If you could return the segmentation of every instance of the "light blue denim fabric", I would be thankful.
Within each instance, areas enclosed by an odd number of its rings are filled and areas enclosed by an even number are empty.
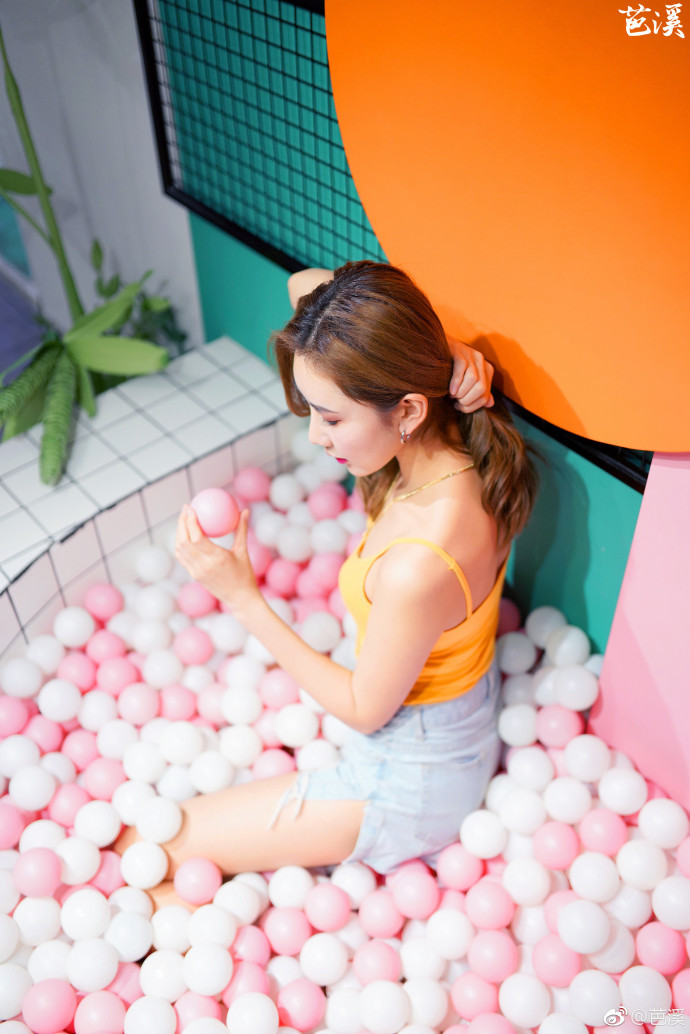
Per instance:
[[[496,665],[468,692],[445,703],[401,707],[387,724],[369,736],[351,730],[342,752],[342,760],[332,768],[300,775],[293,794],[300,800],[363,800],[367,802],[356,848],[346,861],[362,861],[379,873],[388,873],[408,859],[421,857],[433,865],[440,851],[458,838],[460,824],[467,814],[481,805],[488,782],[497,769],[501,746],[497,732],[500,678]]]

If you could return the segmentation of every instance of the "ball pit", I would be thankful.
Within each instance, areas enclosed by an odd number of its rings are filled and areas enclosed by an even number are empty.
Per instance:
[[[291,770],[309,771],[338,760],[344,726],[316,706],[203,587],[185,578],[169,551],[157,546],[140,551],[127,585],[96,584],[57,615],[51,633],[37,636],[0,670],[0,1028],[8,1034],[121,1034],[219,1034],[270,1034],[321,1031],[337,1034],[576,1034],[607,1029],[618,1014],[623,1031],[686,1024],[690,1006],[690,825],[683,809],[649,784],[626,758],[586,731],[586,715],[599,691],[587,636],[554,607],[538,607],[523,622],[514,603],[504,601],[497,653],[504,681],[500,732],[505,744],[502,768],[488,788],[484,807],[470,814],[433,869],[413,860],[385,879],[358,862],[312,872],[292,866],[225,879],[209,860],[194,858],[178,868],[174,886],[188,906],[167,905],[154,912],[148,893],[168,870],[164,844],[181,829],[180,803],[196,794]],[[231,488],[250,513],[249,549],[261,584],[275,608],[313,647],[342,661],[353,656],[353,632],[337,592],[337,570],[365,524],[360,502],[340,484],[343,469],[318,459],[302,434],[294,440],[295,471],[272,478],[256,467],[239,470]],[[110,848],[125,823],[144,837],[118,857]]]

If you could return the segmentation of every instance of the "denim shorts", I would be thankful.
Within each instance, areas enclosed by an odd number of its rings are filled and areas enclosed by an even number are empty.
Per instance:
[[[385,726],[368,736],[351,730],[341,752],[341,759],[334,767],[300,774],[292,794],[299,800],[366,800],[364,815],[355,850],[345,861],[361,861],[380,874],[388,873],[407,860],[420,857],[433,866],[440,851],[458,838],[460,824],[467,814],[481,805],[488,783],[497,768],[501,747],[497,732],[500,678],[495,664],[470,691],[444,703],[402,706]]]

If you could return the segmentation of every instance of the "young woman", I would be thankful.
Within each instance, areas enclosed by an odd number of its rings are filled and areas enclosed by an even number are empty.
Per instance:
[[[477,409],[486,398],[486,372],[461,359],[453,375],[456,389],[466,373],[464,413],[448,391],[454,362],[442,326],[424,294],[397,267],[366,262],[349,263],[335,271],[306,271],[290,281],[297,312],[273,342],[290,409],[310,418],[310,437],[356,476],[370,522],[358,549],[343,565],[339,586],[358,627],[357,662],[352,672],[313,650],[274,613],[258,589],[246,548],[249,513],[243,512],[232,550],[226,551],[203,536],[192,510],[185,506],[178,524],[176,556],[190,574],[218,597],[310,695],[352,729],[337,767],[253,782],[185,802],[182,832],[166,846],[173,870],[186,857],[202,855],[212,859],[228,874],[246,870],[269,870],[283,864],[326,865],[357,858],[383,874],[417,855],[430,860],[455,838],[464,815],[479,806],[500,754],[496,723],[499,682],[493,659],[500,596],[511,542],[527,522],[537,483],[524,443],[499,405]]]

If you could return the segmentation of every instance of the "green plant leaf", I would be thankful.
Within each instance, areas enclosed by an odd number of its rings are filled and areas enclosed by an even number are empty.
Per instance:
[[[81,365],[77,365],[78,385],[78,399],[81,406],[85,410],[89,417],[95,416],[97,409],[91,375],[89,371]]]
[[[37,188],[33,177],[26,173],[16,170],[5,168],[0,168],[0,186],[4,189],[12,193],[26,195],[33,195],[37,193]]]
[[[68,344],[86,334],[90,336],[99,335],[110,329],[126,317],[134,298],[139,290],[139,283],[134,283],[126,286],[117,297],[79,318],[63,337],[64,342]]]
[[[98,372],[129,376],[152,373],[161,369],[167,364],[169,356],[165,349],[140,339],[115,336],[99,336],[86,333],[66,343],[71,356],[77,364]]]
[[[43,383],[35,393],[24,405],[21,409],[5,421],[2,441],[5,441],[28,430],[40,421],[42,417],[47,384]]]
[[[93,239],[90,255],[90,261],[93,269],[98,273],[100,273],[103,260],[103,253],[101,245],[98,239]]]

